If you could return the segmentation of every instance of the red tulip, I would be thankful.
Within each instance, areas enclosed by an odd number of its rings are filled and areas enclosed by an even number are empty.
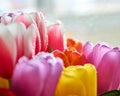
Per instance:
[[[1,49],[0,56],[0,77],[9,78],[11,77],[13,70],[16,60],[17,53],[17,49],[15,40],[12,35],[9,31],[8,29],[7,31],[7,29],[4,25],[0,24],[0,51]]]
[[[64,40],[62,32],[60,26],[60,24],[56,23],[58,24],[56,24],[49,26],[48,31],[48,49],[49,51],[58,50],[63,51],[64,49]]]
[[[4,88],[0,88],[0,96],[16,96],[11,90]]]
[[[0,54],[0,76],[7,78],[11,78],[10,77],[12,74],[13,69],[15,65],[15,64],[20,57],[24,55],[30,58],[34,56],[35,54],[35,48],[36,32],[36,28],[33,24],[26,29],[26,27],[21,23],[10,23],[12,24],[5,25],[1,24],[0,27],[0,42],[1,46],[0,49],[2,50]]]
[[[0,42],[1,46],[0,49],[2,50],[0,54],[0,75],[1,77],[10,78],[12,74],[15,64],[20,57],[22,56],[26,56],[30,58],[31,58],[40,51],[46,51],[48,42],[47,27],[45,27],[45,21],[42,14],[38,13],[34,13],[28,14],[21,13],[19,14],[15,14],[11,16],[7,15],[2,15],[0,21],[1,19],[0,30]],[[8,22],[7,17],[10,17],[10,19]]]

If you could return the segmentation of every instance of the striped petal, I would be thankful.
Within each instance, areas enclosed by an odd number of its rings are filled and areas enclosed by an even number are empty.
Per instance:
[[[0,56],[0,75],[1,77],[10,78],[12,74],[15,62],[16,62],[17,52],[16,43],[13,37],[9,31],[8,29],[7,31],[7,29],[4,25],[0,24],[0,46],[1,44],[0,51],[1,49]]]
[[[23,25],[25,24],[19,23],[12,23],[7,26],[7,27],[9,31],[13,36],[16,42],[17,48],[17,60],[22,56],[23,56],[24,45],[23,40],[24,42],[24,34],[26,30],[25,26]]]
[[[30,58],[34,56],[35,54],[36,40],[37,35],[36,31],[37,33],[36,29],[37,30],[35,26],[36,25],[31,24],[28,28],[26,32],[24,34],[24,56],[26,56]]]

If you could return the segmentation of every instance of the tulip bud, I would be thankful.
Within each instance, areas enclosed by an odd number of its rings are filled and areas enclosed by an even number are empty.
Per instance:
[[[96,78],[96,70],[94,66],[90,64],[86,64],[83,66],[70,66],[64,69],[61,76],[56,89],[55,96],[96,96],[97,92],[96,94],[97,91],[96,84],[97,83]]]

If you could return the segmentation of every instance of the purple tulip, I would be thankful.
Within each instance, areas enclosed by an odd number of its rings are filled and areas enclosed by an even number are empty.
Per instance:
[[[88,42],[84,45],[83,50],[83,52],[87,59],[87,62],[94,64],[96,66],[98,79],[98,94],[101,94],[108,91],[117,89],[119,88],[120,80],[120,75],[119,77],[120,72],[119,67],[120,69],[120,48],[116,47],[114,47],[114,48],[104,43],[98,43],[94,46],[89,42]]]
[[[16,93],[17,96],[54,96],[54,93],[56,86],[57,83],[61,74],[62,69],[63,67],[63,63],[61,59],[57,58],[56,58],[52,55],[54,54],[48,53],[41,52],[34,58],[30,60],[27,59],[29,58],[23,57],[21,58],[15,68],[11,82],[11,87],[12,91]]]

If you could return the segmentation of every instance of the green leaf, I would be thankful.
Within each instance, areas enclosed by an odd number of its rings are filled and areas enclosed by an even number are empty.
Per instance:
[[[110,91],[99,96],[120,96],[120,90],[114,90]]]

